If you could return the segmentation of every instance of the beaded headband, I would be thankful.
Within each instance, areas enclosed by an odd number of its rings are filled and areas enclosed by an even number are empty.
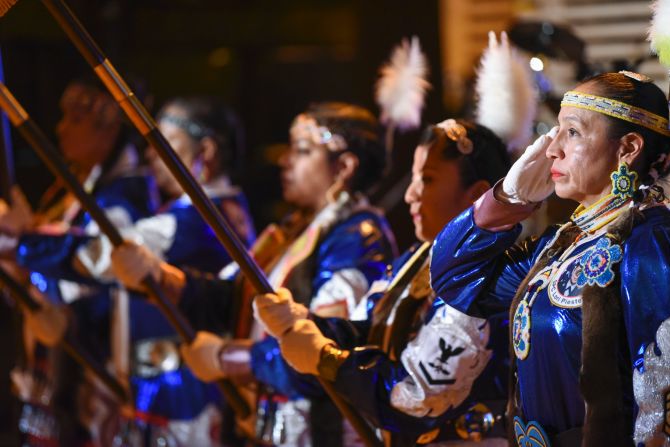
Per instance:
[[[205,137],[214,135],[214,132],[209,128],[194,120],[170,114],[165,114],[158,117],[158,121],[161,121],[169,123],[183,130],[193,138],[199,140]]]
[[[298,146],[311,144],[324,145],[330,152],[340,152],[347,149],[347,144],[342,136],[331,132],[326,126],[319,126],[315,119],[306,114],[300,114],[295,118],[290,131],[292,137]]]
[[[668,120],[660,116],[641,108],[637,107],[615,100],[595,95],[574,91],[568,91],[562,99],[561,106],[568,106],[580,108],[593,111],[636,124],[640,125],[660,134],[670,137],[670,131],[668,128]]]
[[[447,137],[451,140],[455,142],[460,153],[466,155],[472,153],[473,149],[473,143],[467,135],[467,131],[464,126],[460,124],[453,119],[448,119],[435,125],[442,129],[443,129]]]

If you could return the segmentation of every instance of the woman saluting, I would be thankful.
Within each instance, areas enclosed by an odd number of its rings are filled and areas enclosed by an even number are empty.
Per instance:
[[[448,224],[436,240],[431,267],[433,289],[449,304],[470,315],[488,317],[509,309],[513,355],[509,409],[511,433],[518,445],[577,445],[592,446],[637,445],[665,445],[670,441],[667,421],[670,291],[667,279],[670,266],[670,213],[663,203],[662,189],[651,184],[664,170],[668,149],[668,103],[662,91],[642,75],[624,72],[603,74],[582,83],[563,97],[558,127],[538,141],[513,165],[507,177],[478,200],[475,205]],[[558,196],[580,202],[568,223],[547,231],[540,239],[520,245],[513,244],[520,230],[518,222],[532,213],[536,205],[555,190]]]

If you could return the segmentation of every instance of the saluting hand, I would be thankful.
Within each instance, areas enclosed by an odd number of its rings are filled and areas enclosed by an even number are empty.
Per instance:
[[[540,136],[532,145],[528,146],[526,150],[510,169],[502,184],[502,198],[510,203],[516,203],[525,204],[541,202],[554,192],[554,185],[550,172],[553,161],[546,156],[546,151],[558,132],[558,127],[554,127],[546,134]]]

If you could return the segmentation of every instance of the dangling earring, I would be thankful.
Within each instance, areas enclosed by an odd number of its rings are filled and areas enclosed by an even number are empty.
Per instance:
[[[339,198],[341,193],[345,190],[343,180],[337,179],[329,188],[326,192],[326,198],[328,203],[336,203]]]
[[[626,162],[621,162],[618,167],[617,171],[613,172],[610,176],[612,183],[612,194],[620,197],[621,199],[632,198],[637,188],[637,181],[638,175],[635,171],[631,170]]]

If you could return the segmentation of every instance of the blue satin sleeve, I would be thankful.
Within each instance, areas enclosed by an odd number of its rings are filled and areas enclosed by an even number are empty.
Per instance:
[[[316,273],[312,285],[315,292],[319,290],[323,284],[330,280],[335,272],[345,269],[357,269],[365,276],[369,284],[382,277],[389,263],[395,255],[395,240],[384,218],[371,212],[364,211],[354,215],[331,230],[321,243],[318,249]]]
[[[91,238],[84,235],[82,231],[69,233],[62,235],[48,235],[36,233],[30,233],[20,237],[16,253],[17,261],[21,266],[50,278],[64,279],[87,284],[95,284],[96,282],[77,273],[72,267],[72,260],[78,248],[87,243]],[[115,179],[95,190],[93,194],[98,205],[103,209],[116,208],[122,208],[132,221],[151,214],[155,209],[155,201],[152,193],[154,186],[152,178],[142,176],[129,176]],[[79,228],[83,228],[92,220],[86,212],[79,219],[74,222]]]
[[[514,245],[522,226],[517,225],[509,231],[492,232],[480,228],[474,223],[472,206],[453,220],[439,233],[434,244],[431,261],[431,284],[433,289],[445,302],[463,313],[475,316],[487,317],[507,311],[517,289],[532,266],[539,251],[553,235],[557,229],[551,227],[541,238]]]
[[[173,241],[165,254],[165,261],[176,266],[186,266],[208,272],[215,273],[232,261],[230,256],[207,223],[203,219],[195,207],[190,203],[177,202],[167,211],[175,216],[176,228]],[[250,247],[255,239],[255,233],[252,222],[244,196],[240,193],[234,196],[212,198],[213,203],[219,208],[228,221],[238,223],[232,226],[245,247]]]
[[[88,242],[91,238],[81,234],[69,234],[56,236],[34,233],[21,235],[16,253],[17,263],[33,272],[37,272],[49,278],[55,278],[93,284],[94,281],[77,273],[72,266],[72,258],[78,248]]]
[[[128,213],[133,221],[154,214],[158,206],[157,197],[158,193],[156,187],[153,177],[145,175],[127,175],[129,176],[118,177],[102,184],[94,190],[93,194],[99,206],[103,208],[121,207]],[[90,216],[86,213],[81,224],[83,226],[90,222]]]
[[[632,369],[632,377],[624,377],[624,381],[632,380],[632,386],[624,384],[624,407],[632,406],[630,412],[635,418],[635,441],[638,446],[659,445],[667,441],[668,417],[668,389],[670,365],[670,264],[670,211],[665,207],[654,207],[643,212],[645,219],[634,228],[624,244],[620,271],[621,301],[629,358],[628,368]],[[632,387],[633,396],[629,395]]]
[[[296,398],[301,396],[305,392],[301,388],[308,386],[309,380],[301,386],[298,382],[301,376],[293,370],[285,361],[282,357],[278,343],[276,339],[272,337],[268,337],[261,341],[254,343],[251,349],[251,368],[254,376],[259,382],[272,387],[274,391],[284,395],[290,398]]]
[[[645,221],[635,227],[625,243],[620,269],[621,279],[621,294],[623,315],[632,365],[640,372],[644,371],[644,352],[649,344],[656,341],[656,333],[660,325],[670,317],[670,212],[664,208],[651,208],[645,212]],[[665,353],[665,357],[670,357],[670,353]]]

